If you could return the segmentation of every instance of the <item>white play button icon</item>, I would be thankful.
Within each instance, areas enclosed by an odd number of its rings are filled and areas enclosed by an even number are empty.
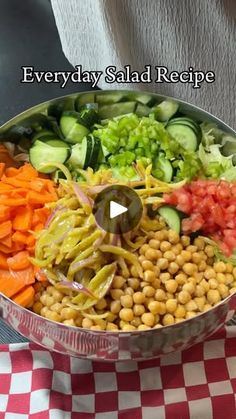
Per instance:
[[[110,201],[110,219],[112,219],[128,211],[128,208],[114,201]]]

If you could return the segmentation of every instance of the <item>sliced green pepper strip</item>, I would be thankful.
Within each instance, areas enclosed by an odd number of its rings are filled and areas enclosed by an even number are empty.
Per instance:
[[[109,264],[111,265],[106,265],[102,268],[99,271],[93,278],[88,285],[88,289],[92,291],[96,295],[97,299],[89,298],[83,294],[80,294],[73,298],[72,303],[76,305],[78,310],[85,310],[92,306],[96,304],[97,300],[101,299],[106,293],[110,287],[113,280],[116,269],[116,263]]]
[[[120,247],[111,245],[101,245],[99,248],[99,250],[103,252],[112,253],[116,255],[120,256],[127,260],[136,267],[139,277],[142,278],[143,276],[143,271],[141,266],[138,261],[138,260],[135,255],[128,251]]]
[[[101,235],[102,234],[100,230],[97,229],[97,230],[93,232],[90,236],[82,240],[79,244],[75,246],[73,250],[67,255],[66,259],[75,257],[78,253],[84,250],[92,245]],[[76,258],[72,264],[76,263],[77,259]]]

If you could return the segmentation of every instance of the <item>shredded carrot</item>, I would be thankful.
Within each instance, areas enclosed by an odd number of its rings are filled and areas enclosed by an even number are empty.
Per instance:
[[[33,305],[35,292],[34,288],[30,285],[22,290],[13,297],[13,301],[17,304],[22,306],[26,308],[30,308]]]
[[[18,163],[14,164],[5,147],[0,144],[0,292],[11,298],[20,305],[27,307],[33,302],[34,290],[32,286],[36,279],[40,281],[46,280],[42,273],[36,272],[28,257],[34,255],[36,237],[35,233],[43,228],[50,214],[50,210],[44,206],[47,203],[57,200],[57,195],[54,183],[46,176],[40,174],[28,163],[20,167],[15,167]]]

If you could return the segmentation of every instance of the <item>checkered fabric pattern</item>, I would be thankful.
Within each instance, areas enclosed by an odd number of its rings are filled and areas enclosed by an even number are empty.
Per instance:
[[[159,359],[140,362],[131,361],[115,363],[94,362],[71,357],[52,352],[31,343],[13,344],[0,346],[0,419],[110,419],[236,419],[236,326],[229,326],[219,331],[203,343],[198,344],[188,350],[167,355]]]

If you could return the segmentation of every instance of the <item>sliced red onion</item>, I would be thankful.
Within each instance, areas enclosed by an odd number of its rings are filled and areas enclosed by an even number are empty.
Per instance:
[[[94,263],[96,261],[97,257],[97,255],[92,255],[94,256],[91,256],[87,258],[77,262],[73,264],[72,262],[71,267],[74,271],[75,270],[86,267],[87,266]]]
[[[98,250],[97,249],[102,243],[107,233],[103,230],[101,230],[101,236],[94,242],[93,246],[94,250]]]
[[[78,199],[82,205],[87,205],[91,208],[93,204],[93,200],[86,195],[83,191],[78,185],[79,184],[74,183],[73,188],[76,195]]]
[[[71,290],[74,291],[80,292],[87,296],[92,298],[96,298],[96,296],[87,288],[80,283],[72,281],[62,281],[56,285],[58,289],[59,288],[66,288]]]
[[[55,208],[49,216],[45,224],[45,228],[47,228],[51,222],[52,220],[59,211],[65,212],[67,209],[67,208],[61,205],[59,205],[59,206]]]
[[[29,162],[29,155],[26,153],[20,153],[14,156],[14,158],[15,161],[21,161],[25,162],[23,161]]]
[[[112,236],[111,243],[110,241],[111,245],[118,246],[119,240],[120,239],[120,235],[116,234],[113,234]]]

